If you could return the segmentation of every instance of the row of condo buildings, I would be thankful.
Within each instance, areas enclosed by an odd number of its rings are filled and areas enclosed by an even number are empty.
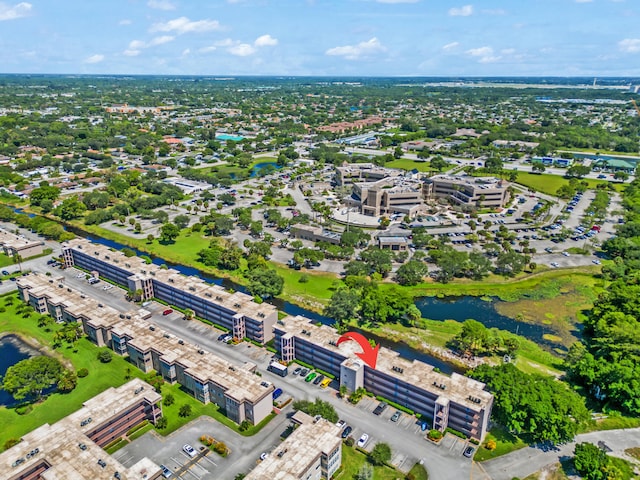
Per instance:
[[[492,177],[475,177],[464,175],[437,175],[423,179],[418,172],[409,172],[377,166],[369,163],[344,164],[336,169],[336,185],[352,187],[351,197],[344,200],[348,207],[357,207],[362,215],[375,216],[399,214],[414,217],[426,211],[427,207],[426,203],[441,199],[445,199],[456,205],[483,208],[502,208],[509,200],[508,183]]]
[[[154,424],[162,415],[161,397],[151,385],[139,379],[134,379],[119,387],[110,388],[85,402],[80,409],[51,425],[45,424],[22,436],[19,443],[0,454],[0,479],[9,480],[151,480],[162,478],[162,467],[146,456],[128,467],[102,449],[146,420]],[[341,440],[339,427],[322,418],[314,419],[301,412],[297,412],[292,419],[293,426],[298,428],[268,457],[244,477],[248,480],[262,480],[266,478],[282,480],[306,479],[311,480],[329,479],[341,465]]]
[[[274,306],[263,304],[256,304],[247,296],[245,305],[238,303],[234,313],[227,296],[243,295],[238,293],[230,294],[219,287],[206,284],[199,279],[140,262],[136,265],[145,272],[134,269],[132,262],[140,260],[81,239],[77,239],[62,246],[66,266],[78,266],[91,270],[108,279],[129,287],[140,285],[145,289],[144,299],[156,297],[170,304],[193,309],[198,315],[228,328],[237,339],[247,337],[263,343],[273,338],[281,359],[286,362],[302,360],[336,376],[351,392],[362,386],[369,391],[434,419],[434,427],[442,431],[448,426],[479,440],[485,436],[494,396],[484,390],[484,384],[458,374],[448,376],[434,371],[432,366],[419,361],[408,361],[389,349],[381,348],[377,367],[373,369],[354,359],[353,342],[347,342],[337,346],[338,333],[330,327],[316,327],[305,317],[289,317],[279,321]],[[127,352],[136,363],[161,372],[167,368],[160,363],[163,348],[154,354],[155,342],[162,344],[170,343],[171,339],[150,330],[152,326],[135,315],[122,319],[114,310],[109,316],[96,319],[97,312],[107,308],[83,305],[65,308],[65,312],[76,312],[69,316],[56,313],[55,306],[61,302],[47,299],[45,303],[56,319],[82,321],[88,336],[96,343],[109,345],[120,353],[125,353],[120,340],[127,333],[133,340],[127,340],[126,347],[137,347]],[[28,289],[29,301],[41,308],[45,308],[40,298],[55,289],[55,281],[47,287],[39,280],[39,290]],[[168,358],[177,366],[184,354],[182,350],[174,351]],[[257,411],[258,398],[249,396],[244,404]],[[207,401],[193,383],[188,387],[196,397]],[[246,323],[252,322],[251,328],[237,329],[240,319]],[[30,276],[20,280],[20,288],[32,280]],[[144,333],[146,340],[139,345],[135,340]],[[149,274],[151,268],[156,269],[161,278]],[[250,415],[255,423],[260,421],[255,411]],[[59,295],[67,291],[63,285],[55,292]],[[148,352],[144,360],[138,360],[141,352]],[[82,312],[92,320],[82,320]],[[215,395],[210,395],[208,401],[216,401]],[[215,391],[211,383],[206,389]],[[241,418],[228,412],[231,418]],[[204,378],[195,376],[203,384]],[[230,384],[241,379],[230,379]],[[273,309],[273,317],[269,311],[264,309]],[[256,311],[265,313],[261,317]]]
[[[239,424],[246,420],[255,425],[267,417],[272,412],[272,398],[273,386],[262,381],[253,373],[256,365],[249,363],[242,366],[237,366],[192,344],[161,330],[142,318],[146,312],[129,312],[123,313],[67,286],[57,280],[38,274],[31,274],[17,280],[20,296],[39,313],[52,315],[57,321],[75,321],[81,323],[87,336],[98,346],[107,346],[119,355],[128,356],[130,362],[145,372],[156,371],[168,383],[178,383],[192,395],[205,404],[211,402],[217,404],[231,420]]]

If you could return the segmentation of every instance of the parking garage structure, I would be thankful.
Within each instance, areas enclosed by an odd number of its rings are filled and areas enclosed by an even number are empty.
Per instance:
[[[161,396],[147,383],[139,379],[134,379],[119,387],[110,388],[85,402],[80,409],[52,425],[46,424],[23,436],[18,444],[0,454],[0,478],[8,480],[61,479],[98,480],[134,480],[160,478],[161,470],[157,464],[145,457],[130,467],[126,467],[106,453],[102,448],[145,420],[155,423],[162,415]]]
[[[208,283],[198,277],[184,275],[173,269],[162,268],[153,264],[147,264],[144,260],[137,257],[127,257],[122,253],[84,239],[78,238],[63,244],[62,251],[65,268],[76,266],[91,271],[96,271],[102,277],[127,288],[132,292],[141,292],[143,300],[154,298],[183,309],[190,309],[199,317],[230,330],[234,338],[239,339],[248,338],[261,344],[265,343],[273,338],[272,328],[277,318],[277,308],[267,303],[257,304],[251,296],[240,292],[230,292],[219,286]]]
[[[355,354],[361,350],[356,342],[344,342],[338,345],[339,334],[331,327],[313,325],[309,319],[301,316],[290,316],[277,322],[274,328],[275,346],[282,360],[288,362],[299,360],[335,376],[351,392],[361,387],[378,396],[433,419],[433,428],[443,432],[449,427],[481,442],[486,434],[493,402],[493,395],[484,389],[485,384],[456,373],[449,376],[435,371],[433,366],[417,360],[410,361],[401,357],[395,352],[384,347],[380,348],[375,369],[363,363]]]
[[[271,414],[273,385],[264,382],[254,373],[256,366],[250,363],[238,366],[158,328],[144,318],[149,313],[141,309],[122,313],[107,305],[103,305],[93,298],[64,285],[60,280],[33,273],[19,279],[17,285],[22,299],[33,305],[39,305],[41,313],[53,310],[60,312],[63,320],[81,322],[86,336],[99,346],[107,346],[119,355],[128,357],[130,362],[145,372],[157,371],[167,383],[178,383],[197,399],[205,404],[211,402],[223,409],[227,417],[239,424],[246,420],[255,425]]]

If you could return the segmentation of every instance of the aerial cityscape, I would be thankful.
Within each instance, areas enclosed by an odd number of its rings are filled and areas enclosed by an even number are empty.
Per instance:
[[[412,0],[279,1],[267,0],[68,2],[0,2],[0,432],[0,479],[405,480],[623,480],[640,478],[640,184],[636,177],[640,154],[640,38],[633,38],[640,7],[630,0],[490,1],[474,4]]]

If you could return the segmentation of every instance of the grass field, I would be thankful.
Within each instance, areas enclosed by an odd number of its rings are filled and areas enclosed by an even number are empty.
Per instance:
[[[0,268],[12,265],[14,264],[13,259],[13,258],[3,253],[0,253]]]
[[[385,163],[384,167],[390,168],[394,168],[406,170],[411,170],[416,169],[421,172],[426,172],[430,170],[430,162],[426,161],[417,161],[412,159],[406,158],[402,158]]]
[[[495,458],[527,446],[527,443],[518,437],[515,436],[500,428],[493,428],[486,436],[483,444],[479,446],[474,456],[474,460],[479,462]],[[492,450],[487,449],[485,446],[489,440],[494,440],[496,443],[496,448]]]
[[[71,392],[66,394],[54,393],[35,406],[31,412],[20,417],[13,408],[0,407],[0,437],[0,447],[7,439],[16,438],[46,423],[53,423],[79,409],[85,401],[111,387],[117,387],[127,382],[126,376],[143,378],[143,373],[122,358],[114,355],[112,362],[104,365],[97,360],[98,348],[86,339],[80,339],[74,348],[65,346],[51,353],[65,362],[70,362],[76,369],[87,368],[90,374],[86,377],[78,379],[77,387]],[[26,317],[16,313],[16,307],[21,303],[13,293],[11,297],[15,299],[13,305],[6,305],[7,296],[0,298],[0,303],[6,310],[0,317],[0,332],[13,332],[33,343],[37,343],[45,347],[51,345],[54,331],[48,332],[37,326],[36,321],[39,315],[33,312]]]
[[[367,460],[366,456],[352,447],[349,447],[343,444],[342,451],[342,464],[340,473],[335,476],[336,480],[350,480],[354,478]],[[373,478],[376,480],[394,480],[403,479],[404,475],[396,470],[385,466],[381,467],[376,466],[374,469],[374,473]]]
[[[518,172],[516,183],[520,184],[532,190],[551,195],[556,195],[556,193],[561,186],[569,184],[569,180],[559,175],[545,174],[538,174],[527,172]],[[599,185],[604,184],[613,184],[615,189],[620,192],[624,189],[625,184],[618,182],[610,182],[606,180],[588,179],[582,179],[588,183],[589,188],[595,188]]]

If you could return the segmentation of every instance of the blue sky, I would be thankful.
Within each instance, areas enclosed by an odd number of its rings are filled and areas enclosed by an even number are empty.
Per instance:
[[[205,0],[31,0],[23,2],[0,0],[0,73],[37,73],[140,74],[389,76],[402,75],[433,76],[505,76],[509,75],[600,76],[640,76],[640,0]]]

